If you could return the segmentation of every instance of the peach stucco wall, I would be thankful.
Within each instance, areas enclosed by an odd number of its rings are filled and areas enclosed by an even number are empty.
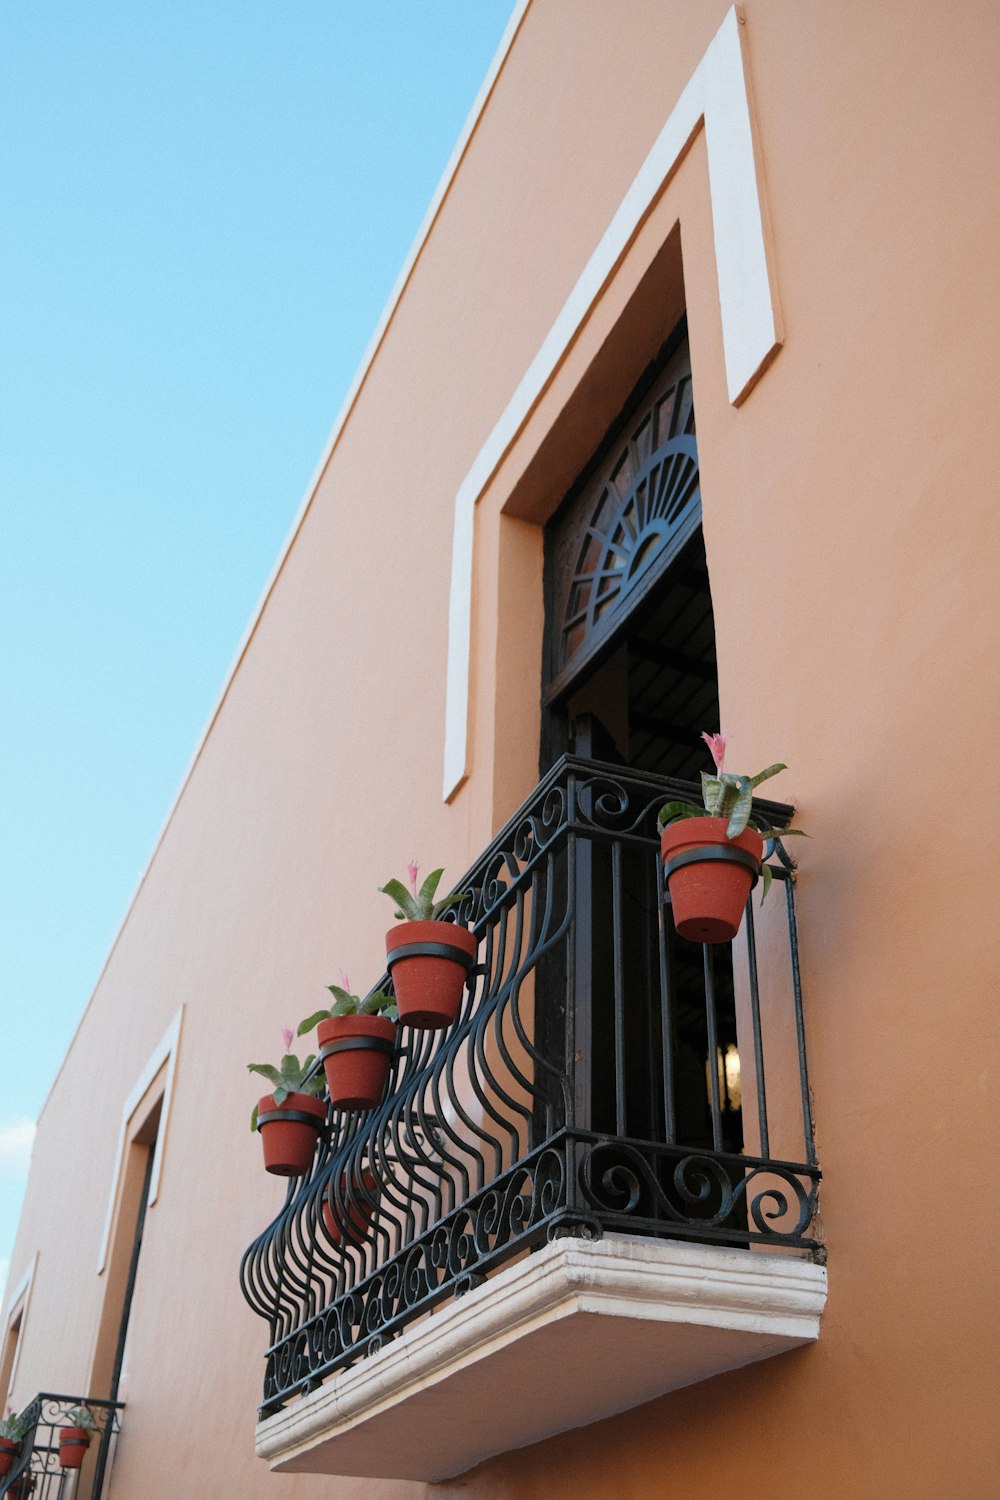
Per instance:
[[[235,1273],[241,1252],[279,1205],[282,1186],[263,1177],[245,1118],[255,1095],[241,1064],[273,1053],[278,1027],[308,1012],[341,965],[360,983],[378,973],[388,906],[373,890],[415,853],[458,875],[533,783],[537,766],[541,527],[562,493],[532,470],[532,456],[598,365],[619,399],[668,330],[654,321],[681,291],[655,259],[680,220],[724,723],[741,767],[787,760],[781,787],[812,834],[798,884],[807,1021],[821,1157],[831,1296],[818,1344],[488,1464],[433,1493],[496,1500],[573,1496],[974,1497],[996,1494],[997,1290],[987,1249],[998,1228],[989,1168],[996,1107],[997,878],[988,857],[999,831],[988,776],[997,735],[999,430],[994,397],[1000,311],[997,274],[1000,18],[993,3],[857,5],[848,0],[747,0],[748,50],[786,345],[740,409],[727,402],[704,139],[697,138],[479,506],[476,535],[471,776],[450,806],[441,802],[446,616],[454,497],[725,12],[722,0],[534,0],[177,806],[44,1111],[10,1283],[40,1254],[14,1397],[87,1385],[105,1285],[96,1268],[123,1101],[180,1004],[186,1007],[159,1196],[147,1219],[124,1390],[129,1409],[112,1494],[420,1500],[424,1485],[270,1475],[252,1453],[265,1327],[242,1304]],[[606,349],[629,304],[651,310],[625,352]],[[560,465],[570,473],[588,456],[569,426]],[[89,1171],[74,1185],[63,1166],[81,1139]]]

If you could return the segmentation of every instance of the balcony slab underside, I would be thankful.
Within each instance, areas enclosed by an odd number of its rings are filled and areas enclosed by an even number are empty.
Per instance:
[[[257,1425],[257,1452],[275,1471],[439,1481],[459,1474],[488,1458],[609,1417],[674,1390],[816,1340],[826,1295],[826,1270],[812,1261],[748,1250],[609,1234],[600,1240],[558,1238],[410,1328],[388,1345]]]

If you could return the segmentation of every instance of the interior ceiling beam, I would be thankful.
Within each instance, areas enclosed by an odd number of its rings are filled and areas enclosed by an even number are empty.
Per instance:
[[[668,647],[657,642],[640,639],[628,640],[628,650],[631,655],[700,679],[704,681],[714,683],[716,679],[717,671],[714,663],[682,651]]]
[[[629,727],[659,739],[686,747],[693,753],[697,743],[697,732],[689,725],[675,724],[652,715],[639,712],[629,708]]]

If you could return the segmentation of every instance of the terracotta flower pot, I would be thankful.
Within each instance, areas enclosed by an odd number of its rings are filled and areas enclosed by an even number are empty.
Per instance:
[[[336,1218],[325,1195],[322,1204],[323,1222],[332,1241],[339,1245],[346,1239],[349,1244],[356,1245],[361,1243],[375,1211],[376,1179],[370,1171],[365,1170],[362,1175],[362,1183],[355,1182],[354,1193],[348,1198],[346,1191],[346,1174],[341,1179],[341,1195],[347,1199],[347,1225],[343,1228]]]
[[[258,1104],[258,1125],[263,1145],[265,1170],[283,1176],[299,1176],[304,1174],[311,1164],[317,1140],[326,1120],[326,1104],[314,1096],[301,1093],[290,1093],[280,1105],[276,1104],[273,1094],[262,1097]]]
[[[82,1466],[86,1452],[90,1444],[91,1436],[87,1429],[81,1427],[65,1426],[60,1428],[59,1437],[59,1465],[65,1469],[77,1469]]]
[[[387,962],[392,979],[401,1023],[419,1029],[444,1029],[457,1019],[468,972],[474,964],[478,943],[469,928],[448,922],[431,920],[397,924],[386,933]]]
[[[10,1471],[19,1450],[20,1443],[6,1438],[0,1438],[0,1476],[6,1475]]]
[[[377,1106],[383,1097],[395,1047],[396,1024],[383,1016],[354,1014],[329,1018],[319,1023],[317,1036],[331,1102],[336,1107],[355,1110],[368,1110]]]
[[[682,819],[667,826],[661,834],[661,849],[671,901],[675,928],[679,935],[694,942],[713,944],[731,941],[738,932],[747,898],[758,877],[764,846],[760,836],[749,827],[731,841],[726,836],[727,819],[706,817]]]

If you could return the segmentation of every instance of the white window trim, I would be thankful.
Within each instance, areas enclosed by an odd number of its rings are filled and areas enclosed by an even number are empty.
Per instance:
[[[157,1132],[147,1208],[151,1208],[157,1200],[162,1158],[165,1143],[184,1008],[182,1004],[164,1035],[144,1066],[123,1106],[115,1159],[97,1269],[99,1275],[103,1273],[106,1264],[115,1207],[130,1124],[135,1113],[157,1075],[166,1064],[166,1073],[159,1125]]]
[[[38,1252],[35,1252],[27,1269],[8,1298],[3,1325],[3,1337],[5,1342],[9,1334],[13,1321],[20,1315],[20,1321],[7,1389],[3,1397],[5,1403],[14,1387],[21,1349],[23,1345],[30,1300],[30,1296],[38,1261]]]
[[[638,229],[686,153],[695,135],[704,124],[728,395],[733,406],[741,404],[783,341],[772,270],[763,186],[756,167],[744,38],[745,20],[735,6],[730,9],[666,121],[658,137],[521,382],[462,483],[456,496],[449,615],[443,797],[449,802],[468,776],[469,681],[471,656],[474,517],[478,501],[609,282]]]

